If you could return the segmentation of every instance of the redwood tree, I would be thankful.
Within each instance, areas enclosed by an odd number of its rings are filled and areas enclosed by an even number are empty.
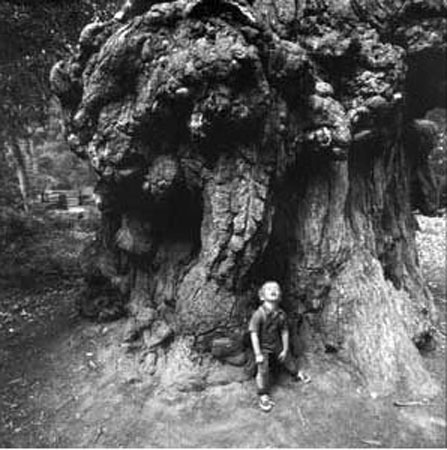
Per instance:
[[[85,252],[84,264],[89,288],[82,300],[83,313],[101,318],[124,311],[130,316],[126,339],[144,347],[156,369],[157,357],[178,358],[180,346],[190,365],[201,364],[190,355],[211,353],[225,362],[242,365],[250,352],[243,339],[248,317],[256,305],[256,288],[266,279],[278,279],[284,290],[284,304],[293,325],[303,313],[311,325],[304,337],[313,353],[332,352],[354,369],[371,391],[384,395],[401,385],[428,396],[437,390],[422,362],[418,349],[432,340],[436,314],[432,297],[420,273],[414,237],[417,226],[414,209],[430,215],[436,208],[435,187],[427,161],[436,136],[432,123],[424,119],[425,111],[440,105],[445,97],[446,1],[292,0],[181,0],[165,3],[130,1],[114,20],[89,24],[81,33],[77,55],[56,65],[51,74],[52,87],[64,107],[68,142],[75,153],[89,159],[99,176],[97,189],[103,218],[99,240]],[[202,360],[204,378],[208,372]]]

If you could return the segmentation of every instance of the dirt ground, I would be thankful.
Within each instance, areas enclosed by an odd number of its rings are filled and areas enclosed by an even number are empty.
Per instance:
[[[360,447],[446,447],[446,360],[445,356],[446,308],[446,218],[418,218],[422,229],[418,236],[422,265],[440,310],[439,343],[436,350],[425,356],[426,364],[442,387],[442,394],[427,403],[404,407],[394,406],[395,401],[421,400],[396,397],[372,399],[335,365],[313,364],[309,369],[313,382],[305,385],[281,378],[273,393],[277,406],[267,415],[258,409],[253,382],[237,382],[196,392],[154,391],[154,385],[132,369],[132,355],[126,356],[120,347],[122,323],[94,324],[80,319],[76,313],[73,300],[79,287],[79,280],[53,281],[26,289],[10,286],[0,288],[0,447]]]

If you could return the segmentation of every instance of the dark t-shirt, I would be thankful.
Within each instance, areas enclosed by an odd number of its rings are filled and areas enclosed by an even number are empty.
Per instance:
[[[281,309],[277,309],[276,311],[269,311],[261,305],[252,315],[249,325],[249,331],[257,333],[259,338],[261,351],[268,353],[273,353],[280,352],[282,348],[281,332],[287,329],[286,313]]]

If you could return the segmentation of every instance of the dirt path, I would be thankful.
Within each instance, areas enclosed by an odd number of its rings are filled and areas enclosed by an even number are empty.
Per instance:
[[[27,292],[12,289],[2,292],[3,315],[0,322],[0,447],[296,447],[444,447],[446,443],[445,388],[445,334],[437,349],[426,357],[426,364],[442,385],[442,394],[426,405],[395,407],[393,402],[402,398],[371,399],[334,365],[311,365],[312,384],[292,383],[288,378],[281,379],[273,394],[278,406],[269,414],[262,413],[257,407],[253,383],[235,383],[186,394],[175,392],[154,392],[153,386],[132,370],[132,354],[125,357],[119,348],[121,323],[93,324],[80,320],[75,313],[72,301],[77,289],[76,285],[63,285]],[[432,249],[422,253],[422,263],[430,278],[431,286],[439,304],[445,333],[445,259],[434,256],[433,249],[445,235],[445,219],[427,219],[422,225],[423,245]]]

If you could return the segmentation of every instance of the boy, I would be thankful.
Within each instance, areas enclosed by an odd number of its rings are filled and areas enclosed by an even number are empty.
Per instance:
[[[279,284],[274,281],[268,281],[262,285],[259,291],[259,297],[262,304],[254,313],[250,321],[249,330],[257,368],[256,381],[259,398],[259,405],[262,410],[267,412],[271,410],[274,404],[269,395],[269,381],[271,364],[277,360],[283,364],[287,370],[298,380],[309,382],[310,378],[296,369],[296,365],[290,356],[289,351],[289,332],[287,324],[287,317],[284,311],[278,307],[281,299],[281,290]]]

